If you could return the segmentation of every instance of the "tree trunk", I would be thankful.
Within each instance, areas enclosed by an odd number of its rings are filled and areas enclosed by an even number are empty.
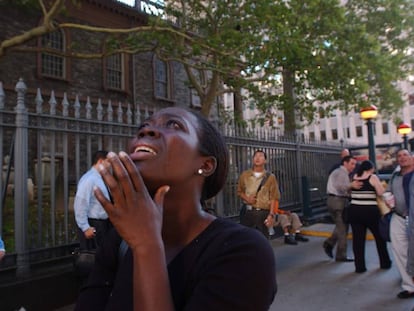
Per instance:
[[[236,122],[237,123],[243,120],[243,105],[242,98],[240,93],[240,89],[238,89],[233,93],[234,107],[234,118]]]
[[[285,123],[284,121],[285,133],[288,134],[295,134],[296,128],[295,102],[295,98],[293,82],[294,76],[293,72],[288,69],[284,68],[283,73],[283,85],[284,101],[283,105],[284,117]]]

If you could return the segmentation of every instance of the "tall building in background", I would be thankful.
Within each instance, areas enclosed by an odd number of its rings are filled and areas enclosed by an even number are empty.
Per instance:
[[[337,141],[340,143],[349,144],[366,145],[368,137],[365,121],[360,118],[359,111],[346,113],[336,110],[334,115],[329,117],[319,116],[315,122],[310,125],[304,127],[302,131],[304,135],[310,139],[325,141]],[[374,130],[375,142],[377,145],[386,144],[393,144],[402,142],[402,137],[397,131],[397,127],[391,119],[389,115],[382,115],[380,110],[378,116],[374,122],[375,126]],[[404,81],[399,84],[403,92],[403,98],[405,105],[397,115],[406,123],[414,129],[414,88],[410,81]]]

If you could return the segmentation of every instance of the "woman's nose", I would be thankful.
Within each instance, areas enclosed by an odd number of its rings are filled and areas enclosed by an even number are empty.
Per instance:
[[[159,132],[156,128],[151,126],[148,126],[143,128],[139,131],[137,136],[140,138],[147,136],[153,137],[157,137],[159,136]]]

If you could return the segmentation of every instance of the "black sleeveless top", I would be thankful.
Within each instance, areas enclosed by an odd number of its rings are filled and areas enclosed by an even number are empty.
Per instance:
[[[375,188],[370,184],[369,180],[372,175],[371,174],[368,178],[358,181],[362,181],[363,183],[362,187],[360,189],[356,189],[352,188],[351,191],[351,204],[358,205],[377,205],[376,197],[377,199]]]

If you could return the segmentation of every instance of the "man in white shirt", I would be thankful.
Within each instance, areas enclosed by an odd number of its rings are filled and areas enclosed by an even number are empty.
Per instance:
[[[78,234],[81,249],[93,249],[102,243],[104,234],[110,227],[110,223],[107,214],[95,196],[93,191],[94,187],[99,187],[106,197],[110,200],[110,194],[102,178],[97,169],[98,165],[102,164],[105,161],[108,151],[98,150],[93,157],[93,165],[79,180],[74,203],[75,218],[79,229]]]
[[[340,167],[335,169],[329,176],[327,184],[327,195],[328,193],[327,206],[328,210],[335,224],[335,227],[330,237],[324,241],[323,246],[325,252],[329,257],[333,258],[333,248],[337,245],[335,260],[338,262],[350,262],[354,259],[347,257],[347,242],[348,224],[344,223],[342,216],[343,211],[347,204],[349,204],[350,192],[352,187],[357,188],[361,186],[361,183],[357,181],[351,183],[349,175],[355,169],[356,163],[356,159],[348,155],[343,158]]]

